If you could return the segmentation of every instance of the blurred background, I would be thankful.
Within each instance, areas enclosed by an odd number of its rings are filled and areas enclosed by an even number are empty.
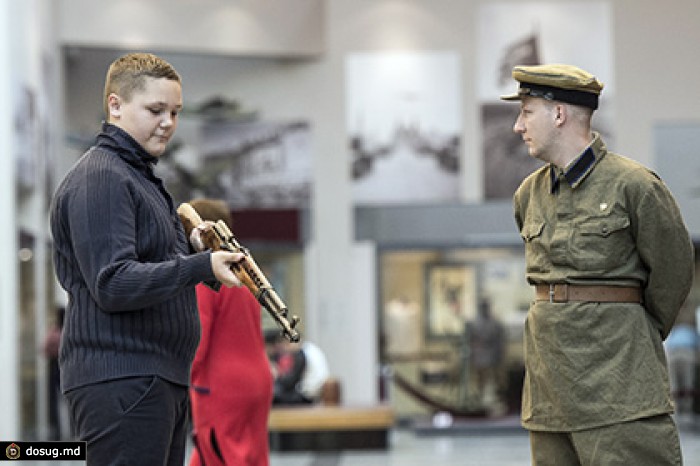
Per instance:
[[[517,424],[522,378],[522,328],[533,292],[524,279],[524,254],[509,200],[521,178],[537,167],[511,129],[519,108],[497,99],[517,86],[509,75],[513,65],[560,62],[575,64],[597,75],[606,85],[594,123],[612,150],[639,161],[657,171],[676,195],[694,240],[700,242],[700,162],[695,153],[700,144],[700,49],[700,4],[694,0],[676,0],[672,5],[651,0],[584,1],[334,0],[23,0],[0,0],[0,154],[0,217],[7,220],[0,232],[0,362],[4,375],[0,395],[6,411],[0,421],[0,439],[47,439],[67,436],[63,413],[54,411],[51,334],[66,300],[53,275],[47,211],[55,185],[91,143],[103,120],[102,95],[105,73],[112,60],[128,51],[151,51],[170,61],[182,76],[185,107],[176,136],[156,168],[177,203],[199,196],[225,198],[233,214],[235,235],[248,247],[292,312],[300,316],[302,336],[322,349],[346,406],[389,406],[397,425],[450,427],[456,418],[489,426],[498,418]],[[695,328],[700,289],[694,286],[679,319]],[[486,343],[479,339],[481,308],[488,308],[493,338]],[[265,316],[264,328],[276,327]]]

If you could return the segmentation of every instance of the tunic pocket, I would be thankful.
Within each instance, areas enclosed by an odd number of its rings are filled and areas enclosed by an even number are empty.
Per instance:
[[[629,218],[625,217],[618,217],[616,218],[590,219],[589,221],[580,225],[579,231],[581,235],[586,236],[591,235],[595,236],[608,237],[621,230],[628,228],[630,224]]]
[[[574,261],[579,269],[583,269],[591,271],[609,271],[625,263],[628,259],[634,245],[629,233],[630,221],[627,216],[612,216],[589,218],[579,224],[573,236],[572,248]]]
[[[538,219],[525,222],[520,232],[521,237],[525,244],[525,252],[527,268],[527,272],[541,272],[546,270],[547,258],[547,251],[542,239],[546,223]]]

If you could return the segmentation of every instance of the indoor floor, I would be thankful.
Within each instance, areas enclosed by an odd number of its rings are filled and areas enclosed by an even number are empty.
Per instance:
[[[311,452],[293,452],[285,453],[273,452],[270,457],[270,466],[530,466],[528,434],[516,429],[499,429],[478,431],[474,429],[451,431],[446,430],[441,433],[426,433],[410,428],[394,428],[389,435],[390,448],[382,451],[356,451],[315,453]],[[700,466],[700,419],[685,419],[680,423],[681,443],[685,466]],[[63,466],[83,466],[84,462],[43,462],[23,461],[25,466],[39,466],[51,464]]]
[[[527,433],[514,431],[486,432],[481,433],[471,432],[435,434],[416,434],[413,429],[393,429],[390,435],[390,448],[385,451],[322,453],[272,453],[270,466],[530,466],[529,442]],[[685,466],[700,465],[700,421],[686,421],[681,424],[681,444]]]

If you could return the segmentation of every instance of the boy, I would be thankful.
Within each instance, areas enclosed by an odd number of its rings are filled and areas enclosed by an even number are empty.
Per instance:
[[[63,391],[68,401],[72,427],[77,438],[87,442],[87,465],[183,465],[185,453],[188,387],[191,363],[200,337],[194,286],[201,281],[216,279],[228,286],[241,284],[230,269],[231,263],[241,259],[241,254],[205,251],[193,255],[169,194],[152,170],[175,130],[182,105],[181,78],[171,65],[153,54],[131,53],[114,60],[107,72],[104,95],[105,122],[93,145],[66,175],[53,198],[50,215],[56,275],[69,296],[59,358]]]

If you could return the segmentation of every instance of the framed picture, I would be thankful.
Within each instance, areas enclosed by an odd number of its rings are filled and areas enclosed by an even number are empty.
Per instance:
[[[431,339],[439,339],[461,337],[464,333],[466,321],[472,319],[476,314],[478,286],[478,272],[477,265],[473,263],[434,263],[427,265],[425,270],[426,292],[426,338]]]

